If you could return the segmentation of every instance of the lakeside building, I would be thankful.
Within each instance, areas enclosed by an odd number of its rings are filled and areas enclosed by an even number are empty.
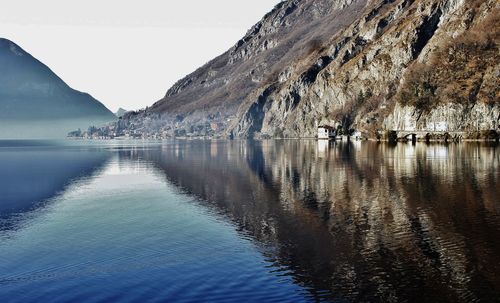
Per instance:
[[[330,126],[326,125],[324,125],[318,127],[318,139],[324,139],[326,140],[331,139],[335,139],[336,135],[336,132],[334,128]]]

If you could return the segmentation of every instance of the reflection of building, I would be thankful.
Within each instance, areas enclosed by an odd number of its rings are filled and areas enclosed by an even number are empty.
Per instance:
[[[327,125],[318,127],[318,139],[334,139],[336,134],[334,128],[330,126],[325,126]]]
[[[426,154],[428,159],[440,159],[444,160],[448,159],[448,147],[443,145],[435,145],[427,147],[427,152]]]
[[[213,157],[217,157],[218,153],[218,142],[214,140],[212,140],[210,144],[210,156]]]
[[[326,155],[328,153],[329,145],[329,141],[325,140],[319,140],[318,143],[318,154],[320,157]]]

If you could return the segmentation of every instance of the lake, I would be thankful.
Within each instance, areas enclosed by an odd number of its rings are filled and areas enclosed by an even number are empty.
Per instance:
[[[479,143],[441,144],[391,144],[371,142],[331,142],[310,140],[254,141],[0,141],[0,302],[443,302],[495,302],[500,296],[500,147],[496,144]]]

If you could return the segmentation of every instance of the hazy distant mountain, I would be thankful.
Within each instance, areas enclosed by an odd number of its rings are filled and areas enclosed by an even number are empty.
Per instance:
[[[101,103],[88,94],[77,91],[70,87],[44,64],[39,61],[13,42],[0,37],[0,138],[33,137],[62,137],[69,131],[76,128],[85,128],[91,125],[98,125],[115,120],[115,115]]]
[[[117,112],[116,111],[115,116],[119,118],[123,116],[123,115],[128,111],[122,108],[119,108]]]

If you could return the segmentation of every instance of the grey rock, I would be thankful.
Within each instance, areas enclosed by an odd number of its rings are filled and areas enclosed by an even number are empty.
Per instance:
[[[214,134],[233,137],[315,137],[318,124],[340,125],[347,131],[357,130],[369,137],[380,131],[401,127],[401,119],[411,117],[417,125],[447,121],[450,130],[473,131],[486,128],[498,130],[499,95],[495,93],[488,104],[476,97],[498,83],[498,27],[493,28],[493,42],[497,55],[488,69],[471,70],[471,77],[482,76],[469,104],[464,105],[457,100],[443,99],[431,105],[427,111],[403,105],[397,97],[405,82],[411,75],[416,64],[428,64],[450,40],[467,34],[477,25],[498,13],[499,5],[495,0],[470,1],[458,0],[396,0],[392,1],[374,0],[289,0],[280,3],[258,23],[231,49],[180,81],[169,90],[164,98],[145,110],[125,116],[123,128],[137,127],[155,132],[162,128],[179,129],[210,123],[224,124]],[[437,87],[437,95],[444,88]]]

